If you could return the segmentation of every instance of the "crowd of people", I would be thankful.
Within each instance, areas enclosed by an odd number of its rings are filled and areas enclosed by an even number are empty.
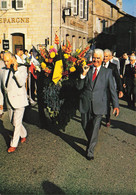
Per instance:
[[[79,110],[81,114],[82,126],[85,132],[88,142],[86,150],[86,157],[89,161],[94,159],[94,149],[97,142],[99,129],[100,129],[101,125],[102,116],[105,115],[106,119],[106,126],[110,127],[111,123],[110,119],[111,107],[112,104],[113,108],[113,112],[117,117],[119,114],[119,103],[118,98],[123,98],[127,101],[128,107],[132,109],[136,109],[136,56],[134,51],[128,57],[128,53],[124,53],[121,58],[115,57],[114,53],[108,49],[103,50],[99,49],[94,49],[89,58],[89,62],[90,66],[86,65],[82,67],[82,71],[77,79],[76,88],[81,91],[79,98]],[[10,143],[10,147],[8,149],[8,153],[15,152],[21,137],[21,143],[25,143],[27,136],[27,132],[22,122],[26,106],[33,105],[36,101],[36,94],[38,97],[38,82],[34,77],[29,70],[29,66],[27,66],[26,59],[32,59],[33,51],[28,52],[28,50],[23,51],[22,49],[18,49],[15,55],[14,55],[8,51],[6,52],[2,51],[0,55],[0,117],[2,117],[4,110],[4,106],[5,104],[8,111],[10,120],[13,125],[14,129],[14,133]],[[44,113],[39,105],[39,114],[41,119],[43,117]],[[37,98],[37,100],[40,106],[40,98]]]

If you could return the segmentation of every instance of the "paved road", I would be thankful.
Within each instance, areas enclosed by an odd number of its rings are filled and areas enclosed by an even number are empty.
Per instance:
[[[112,124],[110,128],[106,128],[105,123],[105,119],[103,118],[101,130],[100,129],[98,143],[95,152],[95,161],[87,161],[85,157],[86,139],[81,127],[80,122],[81,121],[79,111],[71,120],[68,124],[65,131],[59,130],[57,128],[53,123],[45,129],[40,129],[37,110],[36,106],[27,111],[26,115],[27,120],[24,124],[28,131],[28,135],[27,142],[23,144],[20,143],[15,153],[9,154],[7,152],[7,148],[12,132],[12,127],[8,119],[7,113],[5,113],[2,120],[0,120],[0,194],[40,194],[72,194],[83,194],[87,195],[92,194],[123,194],[130,195],[136,194],[136,116],[136,112],[127,108],[126,102],[120,100],[120,114],[118,118],[112,116],[111,124]]]

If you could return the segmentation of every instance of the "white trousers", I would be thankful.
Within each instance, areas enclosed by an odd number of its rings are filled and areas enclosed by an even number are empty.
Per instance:
[[[24,107],[22,108],[14,109],[14,111],[11,107],[8,111],[10,120],[10,122],[13,124],[14,128],[13,138],[11,139],[10,146],[13,147],[17,147],[18,145],[18,144],[20,137],[23,138],[27,136],[27,132],[25,128],[22,123],[24,113],[25,109]]]

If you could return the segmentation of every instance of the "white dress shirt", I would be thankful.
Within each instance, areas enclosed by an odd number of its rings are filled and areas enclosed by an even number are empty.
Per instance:
[[[97,76],[100,70],[101,66],[97,67],[93,66],[93,71],[92,72],[94,75],[95,69],[96,67],[97,69]],[[83,79],[87,76],[85,74],[85,77],[82,73],[80,76],[81,79]]]

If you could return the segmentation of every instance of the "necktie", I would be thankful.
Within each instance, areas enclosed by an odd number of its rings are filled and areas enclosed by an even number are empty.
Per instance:
[[[106,63],[103,63],[103,66],[106,67]]]
[[[95,68],[95,72],[93,74],[92,81],[94,81],[97,75],[97,68]]]
[[[5,85],[6,89],[7,88],[10,75],[11,71],[11,70],[10,68],[8,74],[7,79]]]

